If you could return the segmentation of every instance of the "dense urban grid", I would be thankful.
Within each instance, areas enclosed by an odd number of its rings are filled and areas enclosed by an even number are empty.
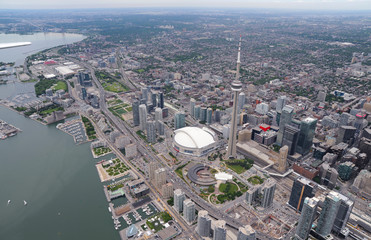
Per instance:
[[[0,31],[7,33],[58,32],[85,34],[84,41],[45,50],[27,57],[22,66],[1,62],[0,83],[9,84],[9,76],[14,73],[19,81],[35,82],[35,96],[19,96],[1,100],[1,104],[43,124],[59,123],[56,127],[73,136],[76,143],[91,142],[92,153],[95,158],[113,153],[116,158],[99,161],[96,166],[112,216],[114,227],[123,239],[250,239],[371,239],[371,37],[370,16],[366,14],[287,12],[280,13],[237,11],[185,11],[171,10],[152,12],[121,10],[87,11],[46,11],[41,14],[31,11],[27,13],[4,12],[0,18]],[[0,136],[7,137],[7,131],[1,130]],[[0,130],[8,127],[1,120]]]

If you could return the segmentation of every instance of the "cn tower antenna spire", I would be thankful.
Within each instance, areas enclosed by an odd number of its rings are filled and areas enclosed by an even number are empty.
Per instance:
[[[242,36],[240,35],[239,43],[238,48],[237,64],[236,71],[236,79],[234,80],[239,81],[240,67],[240,62],[241,64],[240,58],[241,44]]]
[[[226,157],[230,159],[235,159],[237,156],[236,150],[237,126],[237,120],[238,108],[237,110],[238,102],[238,95],[239,93],[242,89],[242,84],[239,79],[240,66],[241,44],[242,38],[240,34],[240,36],[238,48],[237,63],[236,72],[236,77],[234,81],[232,82],[231,86],[231,90],[232,90],[234,95],[233,99],[233,107],[232,118],[229,137],[227,153]]]

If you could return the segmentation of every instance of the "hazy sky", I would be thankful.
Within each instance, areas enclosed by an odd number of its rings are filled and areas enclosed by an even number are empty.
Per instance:
[[[240,8],[275,8],[298,9],[332,10],[371,10],[371,0],[61,0],[63,1],[55,0],[0,0],[0,9],[25,9],[29,8],[36,9],[46,9],[55,8],[59,9],[82,8],[116,8],[139,7],[196,7],[223,8],[227,7]]]

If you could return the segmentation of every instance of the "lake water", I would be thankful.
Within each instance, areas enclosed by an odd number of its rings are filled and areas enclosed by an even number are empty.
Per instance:
[[[92,157],[89,144],[75,145],[72,137],[59,130],[53,125],[46,126],[24,117],[15,112],[0,106],[0,118],[22,130],[18,135],[4,140],[0,140],[0,240],[37,240],[64,239],[68,240],[97,239],[119,239],[119,235],[114,228],[111,216],[107,209],[108,205],[95,166],[96,159]],[[32,91],[33,83],[13,83],[5,85],[0,85],[0,98],[4,99],[20,92]],[[70,39],[65,35],[52,34],[54,46],[62,42],[75,42],[84,38],[80,35],[75,35]],[[16,53],[5,59],[0,49],[1,61],[11,62],[15,60],[23,63],[24,51],[20,51],[23,47],[13,49]],[[19,35],[19,39],[13,36],[10,41],[31,41]],[[42,39],[36,39],[32,42],[44,42],[44,34],[36,34]],[[4,42],[4,35],[0,34],[0,41]],[[24,207],[23,200],[27,201],[28,205]],[[7,205],[8,198],[12,202]],[[46,48],[53,47],[50,43]]]
[[[4,49],[0,49],[0,62],[16,62],[16,65],[23,65],[25,57],[33,54],[45,49],[61,45],[69,44],[75,42],[83,40],[85,36],[79,34],[61,33],[36,33],[31,35],[7,34],[0,34],[0,43],[21,42],[31,42],[32,44],[27,46],[12,48]]]

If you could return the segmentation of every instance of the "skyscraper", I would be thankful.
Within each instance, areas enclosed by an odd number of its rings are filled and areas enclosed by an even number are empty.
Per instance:
[[[304,201],[303,207],[299,221],[296,229],[296,233],[295,237],[299,239],[300,240],[306,240],[312,226],[317,209],[317,206],[319,201],[318,199],[313,197],[313,198],[306,197]]]
[[[280,118],[278,135],[277,136],[277,144],[280,146],[282,146],[283,135],[285,128],[286,125],[291,123],[292,117],[294,112],[294,108],[288,105],[287,105],[282,108],[282,112]]]
[[[288,154],[291,155],[295,154],[298,140],[299,136],[299,129],[293,126],[286,124],[285,129],[284,127],[284,132],[282,141],[281,146],[288,146]]]
[[[164,184],[166,184],[166,180],[167,176],[166,169],[164,168],[160,168],[156,170],[155,171],[154,178],[155,182],[155,186],[156,185],[158,189],[161,189]]]
[[[148,168],[149,180],[151,181],[155,179],[155,172],[158,168],[158,166],[157,162],[152,162],[154,161],[150,162]]]
[[[156,130],[159,131],[159,121],[162,121],[163,120],[163,116],[162,109],[158,107],[155,110],[155,118],[156,126]]]
[[[208,237],[210,236],[211,228],[211,220],[209,216],[208,217],[208,212],[204,210],[200,210],[198,213],[198,219],[197,226],[196,230],[198,234],[202,237]]]
[[[199,106],[195,106],[194,109],[194,118],[196,119],[200,119],[201,111],[201,107]]]
[[[166,198],[164,199],[168,198],[173,197],[173,184],[171,183],[166,183],[168,184],[164,184],[162,187],[161,191],[163,198]]]
[[[282,95],[284,96],[280,96],[277,100],[276,109],[277,112],[281,113],[283,108],[286,104],[286,100],[287,100],[286,96]]]
[[[338,131],[338,135],[336,139],[336,142],[337,144],[343,142],[349,144],[353,144],[355,135],[357,129],[356,128],[351,126],[347,126],[343,125],[344,126],[340,126]]]
[[[200,114],[200,121],[206,122],[207,114],[207,108],[205,107],[201,107]]]
[[[284,145],[286,146],[281,147],[279,152],[278,167],[278,171],[282,173],[286,171],[287,169],[287,161],[288,149],[289,151],[288,146]]]
[[[314,138],[317,121],[316,119],[309,117],[301,121],[300,130],[297,144],[297,148],[296,151],[301,154],[303,155],[308,154],[310,150],[313,143],[313,138]]]
[[[193,203],[191,199],[187,199],[183,201],[183,215],[185,219],[188,223],[190,223],[194,222],[195,218],[195,206],[194,201]]]
[[[174,206],[175,210],[179,213],[183,211],[183,201],[185,200],[185,196],[184,192],[180,189],[176,189],[174,192]]]
[[[145,104],[141,104],[139,107],[139,116],[140,126],[140,130],[145,131],[147,126],[147,108]]]
[[[221,117],[221,113],[220,109],[216,109],[215,114],[215,122],[218,122],[219,124]]]
[[[134,126],[139,126],[139,101],[137,100],[136,99],[133,103],[133,118]]]
[[[333,225],[332,230],[338,234],[339,234],[344,227],[346,227],[347,222],[351,213],[353,208],[354,202],[347,197],[341,194],[339,194],[340,202],[339,210],[338,211]]]
[[[212,122],[212,108],[208,108],[207,110],[206,119],[207,124],[211,124]]]
[[[194,110],[196,102],[196,100],[192,98],[191,97],[190,104],[190,113],[192,117],[196,117],[194,115]]]
[[[237,127],[238,99],[238,95],[242,88],[242,84],[239,79],[240,63],[241,38],[242,37],[240,37],[237,60],[236,77],[234,81],[233,81],[231,85],[231,90],[234,92],[233,105],[232,119],[231,123],[230,134],[228,144],[227,157],[230,158],[236,158],[236,145],[237,131]]]
[[[155,93],[151,93],[151,100],[153,108],[156,108],[157,106],[157,94]]]
[[[159,100],[158,105],[162,110],[164,107],[164,97],[163,92],[160,92],[159,95],[158,102]]]
[[[238,96],[238,111],[239,113],[245,104],[245,99],[246,97],[244,92],[240,92]]]
[[[214,229],[213,240],[226,240],[226,232],[227,234],[226,225],[225,227],[226,223],[224,220],[218,220],[214,222]]]
[[[163,121],[158,121],[158,134],[160,135],[164,135],[165,133],[164,134],[165,130],[165,125]]]
[[[296,178],[293,184],[289,201],[289,205],[293,207],[296,211],[301,212],[303,207],[303,203],[305,198],[310,198],[314,197],[314,184],[307,179],[303,177]]]
[[[141,96],[142,94],[141,99],[144,99],[146,105],[148,101],[148,88],[146,87],[142,87],[141,92]]]
[[[237,235],[237,240],[255,240],[256,238],[255,234],[255,230],[249,225],[245,225],[247,226],[241,227],[239,228],[238,237]]]
[[[316,232],[322,236],[325,237],[329,235],[334,224],[335,219],[337,215],[340,206],[341,200],[340,202],[339,194],[335,192],[330,192],[326,197],[317,223]]]
[[[263,200],[262,198],[261,206],[264,208],[270,207],[272,205],[274,197],[274,195],[276,187],[276,182],[274,179],[270,178],[268,178],[265,183],[265,184],[262,188]]]
[[[185,113],[181,112],[177,112],[174,117],[174,125],[175,129],[177,129],[185,127]]]
[[[147,141],[150,143],[155,143],[156,141],[156,126],[154,121],[148,121],[147,124]]]

